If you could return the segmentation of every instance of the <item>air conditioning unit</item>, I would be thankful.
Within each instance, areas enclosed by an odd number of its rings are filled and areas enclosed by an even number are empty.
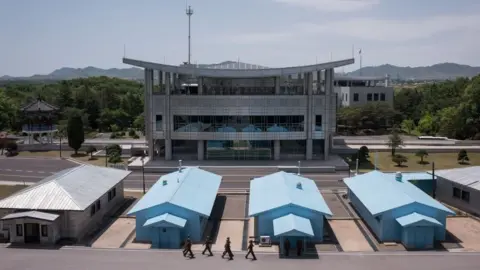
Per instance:
[[[272,246],[271,240],[270,236],[260,236],[260,241],[259,246],[262,247],[268,247]]]

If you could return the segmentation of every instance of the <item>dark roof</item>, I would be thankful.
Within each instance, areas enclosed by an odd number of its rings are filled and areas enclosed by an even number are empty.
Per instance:
[[[21,108],[22,111],[27,112],[47,112],[56,111],[59,109],[58,108],[52,105],[47,103],[44,101],[40,99],[38,99]]]

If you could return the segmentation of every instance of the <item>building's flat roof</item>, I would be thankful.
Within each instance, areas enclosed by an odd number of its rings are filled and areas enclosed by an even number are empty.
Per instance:
[[[203,77],[210,77],[243,78],[266,77],[271,77],[284,76],[294,74],[317,71],[327,69],[335,68],[352,64],[355,62],[353,58],[342,60],[323,63],[319,64],[302,66],[278,68],[252,69],[222,69],[198,68],[193,65],[187,66],[175,66],[138,60],[127,58],[123,58],[123,63],[134,66],[175,73]]]

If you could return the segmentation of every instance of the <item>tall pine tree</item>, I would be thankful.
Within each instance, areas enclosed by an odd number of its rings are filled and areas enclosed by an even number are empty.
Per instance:
[[[69,118],[67,126],[67,133],[68,143],[71,148],[75,150],[75,155],[77,155],[79,150],[85,139],[84,136],[84,130],[82,118],[80,115],[73,115]]]

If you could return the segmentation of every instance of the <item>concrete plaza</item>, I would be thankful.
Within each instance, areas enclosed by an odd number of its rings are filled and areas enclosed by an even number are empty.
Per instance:
[[[214,257],[207,257],[197,253],[195,259],[187,259],[182,256],[180,251],[135,250],[66,248],[58,250],[22,249],[3,248],[0,252],[0,259],[2,263],[2,269],[13,269],[64,270],[105,269],[128,270],[141,268],[145,270],[162,268],[163,269],[209,269],[223,267],[231,270],[250,269],[292,269],[305,268],[347,270],[353,269],[360,270],[382,270],[386,269],[393,270],[427,269],[446,270],[456,269],[469,270],[477,270],[480,257],[480,253],[447,253],[429,252],[407,253],[402,252],[394,253],[349,253],[323,254],[317,259],[279,259],[277,255],[257,254],[258,260],[254,261],[244,259],[244,253],[237,253],[233,261],[222,260],[217,252]]]

